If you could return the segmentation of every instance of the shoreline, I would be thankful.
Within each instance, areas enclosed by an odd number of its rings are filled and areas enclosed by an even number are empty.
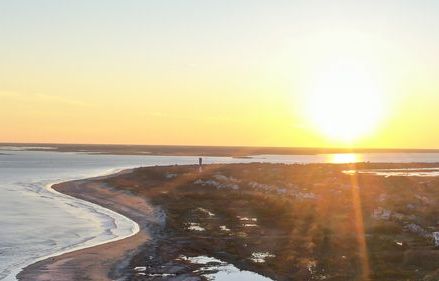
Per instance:
[[[133,222],[134,231],[129,235],[115,238],[93,245],[84,245],[49,256],[43,257],[24,267],[16,276],[17,280],[31,280],[35,281],[52,280],[115,280],[120,274],[122,269],[114,266],[124,258],[134,255],[139,246],[151,240],[151,232],[149,226],[158,223],[154,208],[146,201],[142,199],[96,182],[96,180],[113,177],[126,173],[130,173],[133,169],[124,169],[105,175],[83,179],[51,184],[48,189],[53,192],[92,204],[123,217]],[[94,265],[89,265],[92,260]]]

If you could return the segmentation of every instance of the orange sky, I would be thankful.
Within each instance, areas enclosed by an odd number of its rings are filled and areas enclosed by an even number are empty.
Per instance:
[[[438,4],[433,1],[422,1],[416,4],[408,1],[370,1],[360,4],[356,1],[288,1],[189,1],[171,5],[161,1],[74,1],[47,1],[27,3],[25,8],[16,1],[0,2],[0,120],[1,127],[0,142],[43,142],[218,145],[279,146],[312,146],[325,147],[344,146],[392,148],[439,148],[439,132],[437,128],[439,96],[438,61],[439,33]],[[338,137],[347,131],[356,133],[348,140]],[[339,125],[344,117],[352,124]],[[360,130],[353,130],[355,123]]]

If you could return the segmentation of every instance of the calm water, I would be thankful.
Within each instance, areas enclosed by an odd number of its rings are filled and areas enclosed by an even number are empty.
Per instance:
[[[129,219],[101,207],[54,192],[47,188],[50,183],[99,175],[125,168],[141,166],[181,164],[195,164],[198,157],[149,156],[133,156],[89,155],[77,153],[67,153],[0,150],[0,280],[15,280],[15,276],[21,268],[44,257],[125,237],[133,234],[136,230],[137,225]],[[224,157],[204,157],[204,163],[231,163],[258,162],[291,163],[346,162],[362,161],[385,162],[439,162],[439,154],[371,154],[369,155],[303,155],[285,156],[263,155],[248,159],[236,159]]]
[[[90,246],[114,239],[121,238],[131,235],[136,229],[137,225],[127,218],[95,205],[48,190],[47,187],[50,183],[99,175],[123,168],[153,165],[186,164],[196,163],[197,157],[174,157],[90,155],[70,153],[16,151],[0,151],[9,155],[0,155],[0,280],[15,280],[15,275],[22,267],[31,263],[40,258],[82,247]],[[225,158],[206,159],[205,163],[220,162],[233,162],[237,160]]]
[[[367,153],[363,154],[346,153],[342,154],[331,154],[309,155],[258,155],[256,159],[262,159],[266,161],[292,163],[345,163],[364,162],[387,163],[410,163],[414,162],[421,163],[439,163],[439,153]]]
[[[379,169],[357,170],[348,170],[343,172],[346,174],[352,175],[357,173],[362,174],[370,174],[374,175],[387,177],[396,176],[407,176],[414,177],[412,176],[421,177],[435,177],[439,176],[439,168],[408,168],[404,169]]]

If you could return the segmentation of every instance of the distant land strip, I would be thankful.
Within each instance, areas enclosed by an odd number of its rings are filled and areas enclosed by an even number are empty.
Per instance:
[[[91,154],[131,155],[139,155],[194,156],[217,156],[240,157],[250,157],[254,155],[274,154],[275,155],[310,155],[340,153],[439,153],[439,149],[403,149],[357,148],[353,149],[349,148],[324,148],[302,147],[256,147],[234,146],[196,146],[174,145],[131,145],[109,144],[73,144],[39,143],[0,143],[0,149],[15,148],[19,150],[36,151],[73,152],[79,152]]]

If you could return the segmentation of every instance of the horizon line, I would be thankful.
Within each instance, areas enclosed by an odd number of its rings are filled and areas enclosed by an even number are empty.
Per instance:
[[[263,146],[241,145],[213,145],[191,144],[143,144],[121,143],[72,143],[68,142],[64,143],[60,142],[4,142],[0,141],[0,145],[4,145],[9,146],[16,145],[20,146],[27,145],[35,145],[50,146],[48,145],[63,146],[69,145],[78,146],[128,146],[133,147],[137,146],[139,147],[143,146],[156,147],[182,147],[205,148],[237,148],[260,149],[285,149],[308,150],[341,150],[364,151],[396,150],[403,151],[439,151],[439,148],[409,148],[405,147],[401,148],[393,147],[318,147],[308,146],[310,147],[302,146]]]

